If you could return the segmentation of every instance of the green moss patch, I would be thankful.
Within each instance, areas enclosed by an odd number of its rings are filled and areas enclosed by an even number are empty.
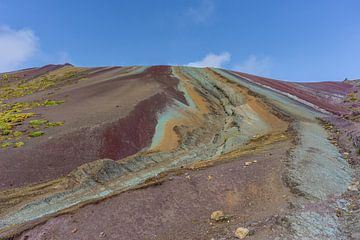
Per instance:
[[[11,134],[16,138],[17,138],[23,135],[23,132],[19,131],[15,131]]]
[[[45,134],[44,133],[43,131],[35,131],[30,133],[29,132],[29,137],[39,137]]]
[[[53,107],[65,102],[61,100],[55,100],[49,99],[30,102],[25,102],[9,103],[6,101],[13,99],[33,94],[33,93],[52,88],[74,83],[74,79],[76,80],[85,76],[81,74],[86,68],[75,68],[71,66],[67,66],[53,71],[47,74],[31,79],[21,79],[15,75],[0,74],[0,147],[6,148],[12,145],[15,147],[19,147],[23,145],[21,141],[23,135],[27,135],[31,137],[38,137],[44,135],[43,129],[46,128],[60,126],[64,124],[63,122],[50,122],[45,119],[28,119],[35,116],[35,113],[30,111],[34,108],[41,107]],[[34,131],[31,132],[30,128],[35,128]]]
[[[6,148],[12,145],[12,143],[10,142],[5,142],[1,144],[0,147],[2,148]]]
[[[49,100],[45,100],[43,104],[43,105],[47,107],[51,106],[55,106],[63,103],[65,102],[63,101]]]
[[[64,122],[51,122],[47,123],[48,128],[49,127],[53,127],[60,126],[64,125]]]
[[[44,125],[48,123],[48,120],[42,119],[35,119],[37,120],[33,120],[29,121],[29,124],[33,127],[38,127],[42,125]]]
[[[6,136],[10,135],[12,131],[8,129],[4,129],[1,134],[1,135]]]
[[[47,89],[71,82],[69,80],[83,76],[82,72],[87,69],[81,68],[76,68],[69,66],[51,72],[50,74],[43,75],[34,79],[17,81],[17,83],[11,81],[9,77],[5,74],[2,75],[0,79],[1,83],[0,94],[0,99],[8,99],[22,97],[28,95]]]
[[[17,142],[14,144],[14,148],[18,148],[23,146],[26,144],[23,142]]]

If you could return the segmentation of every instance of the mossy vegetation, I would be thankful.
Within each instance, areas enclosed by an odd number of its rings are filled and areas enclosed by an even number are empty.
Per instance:
[[[34,119],[27,121],[29,119],[35,116],[35,112],[28,112],[32,109],[37,107],[46,106],[48,107],[55,106],[64,102],[64,101],[49,100],[45,100],[40,102],[39,101],[28,103],[20,103],[8,104],[0,102],[0,144],[1,148],[6,148],[16,143],[12,141],[21,139],[23,135],[27,133],[31,137],[37,137],[43,135],[45,131],[39,131],[46,128],[55,127],[64,125],[64,122],[50,122],[46,119]],[[40,130],[33,132],[29,133],[30,128],[34,128]],[[22,125],[22,130],[18,132],[17,128]],[[24,144],[19,144],[15,146],[20,148]]]
[[[17,142],[14,144],[14,148],[18,148],[24,146],[25,144],[26,143],[19,141],[21,142]]]
[[[23,135],[23,132],[19,131],[15,131],[12,133],[15,138],[17,138]]]
[[[0,78],[0,82],[1,80],[0,84],[3,85],[7,84],[9,80],[8,74],[2,74]]]
[[[29,137],[39,137],[45,134],[44,133],[43,131],[33,131],[35,132],[30,132],[29,135]]]
[[[359,100],[358,96],[357,91],[356,91],[349,93],[344,101],[345,102],[355,102]]]
[[[3,142],[0,146],[2,148],[6,148],[12,145],[12,142]]]
[[[78,79],[82,76],[82,72],[86,69],[80,68],[76,68],[71,66],[67,66],[51,72],[50,74],[43,75],[39,77],[32,79],[24,81],[22,80],[14,82],[8,81],[9,77],[5,74],[2,75],[1,80],[2,86],[0,89],[0,98],[1,100],[21,97],[32,94],[36,92],[40,91],[61,85],[68,81],[71,83],[70,79],[78,78]]]
[[[53,127],[60,126],[64,125],[64,122],[49,122],[45,125],[48,127]]]
[[[5,129],[3,130],[1,135],[6,136],[10,135],[12,131],[8,129]]]
[[[82,72],[87,69],[81,68],[76,68],[71,66],[67,66],[41,76],[30,79],[21,79],[14,74],[10,76],[7,74],[0,75],[0,147],[5,148],[12,146],[21,147],[23,142],[19,141],[23,138],[23,135],[34,137],[40,136],[44,134],[44,129],[53,127],[62,126],[65,122],[50,122],[46,119],[31,119],[37,115],[31,110],[38,107],[54,107],[65,102],[62,100],[46,99],[46,100],[27,102],[19,102],[13,103],[11,100],[38,92],[43,90],[74,83],[74,80],[82,79]],[[31,128],[36,129],[36,131],[31,132]]]
[[[0,112],[0,131],[1,129],[4,133],[4,130],[9,130],[13,129],[16,125],[20,124],[27,119],[35,115],[33,114],[35,113],[21,113],[13,112],[10,110],[11,111]]]
[[[47,107],[52,106],[54,106],[64,103],[64,101],[48,100],[45,100],[43,105]]]
[[[48,123],[48,120],[42,119],[35,119],[37,120],[33,120],[29,121],[29,124],[32,126],[30,127],[36,128],[40,126]]]

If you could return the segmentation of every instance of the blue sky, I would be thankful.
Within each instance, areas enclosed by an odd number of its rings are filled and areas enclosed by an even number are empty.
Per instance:
[[[135,65],[148,65],[163,64],[222,67],[290,81],[326,81],[360,78],[360,0],[354,0],[193,0],[111,1],[79,0],[75,1],[65,0],[0,0],[0,71],[44,65],[50,63],[59,63],[68,62],[80,66]]]

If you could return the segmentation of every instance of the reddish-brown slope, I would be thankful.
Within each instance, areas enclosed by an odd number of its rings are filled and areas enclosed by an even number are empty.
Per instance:
[[[245,73],[233,72],[238,75],[249,79],[254,82],[271,87],[280,91],[293,95],[297,97],[313,104],[328,111],[339,114],[343,113],[346,111],[340,102],[353,87],[352,85],[341,82],[334,82],[312,83],[294,83],[276,80],[268,78],[262,77],[257,76]]]
[[[165,66],[149,67],[143,73],[118,77],[114,76],[105,82],[99,74],[92,77],[99,77],[100,81],[77,88],[73,86],[63,86],[57,94],[51,96],[56,99],[64,99],[65,103],[53,108],[47,108],[33,109],[43,118],[55,121],[65,121],[65,125],[54,129],[48,129],[49,133],[38,139],[32,139],[21,148],[0,149],[0,167],[2,171],[0,177],[0,189],[4,189],[22,186],[29,184],[52,179],[68,173],[78,166],[88,162],[103,158],[119,159],[135,153],[149,145],[157,122],[157,115],[164,107],[175,99],[187,103],[181,92],[176,89],[178,83],[176,78],[171,77],[170,68]],[[90,76],[88,81],[92,81]]]

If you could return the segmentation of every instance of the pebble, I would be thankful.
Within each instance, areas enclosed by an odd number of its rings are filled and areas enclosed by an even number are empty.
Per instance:
[[[70,232],[75,233],[77,232],[77,228],[75,228]]]
[[[359,191],[360,183],[359,181],[357,181],[353,182],[350,186],[349,185],[347,189],[350,191]]]
[[[257,163],[257,160],[252,160],[254,161],[247,161],[245,162],[245,166],[249,166],[254,163]]]
[[[219,221],[223,219],[224,218],[224,214],[223,211],[217,210],[219,211],[216,211],[212,212],[211,216],[211,220]]]
[[[99,236],[100,237],[102,238],[107,236],[106,235],[105,232],[101,232]]]
[[[249,233],[249,230],[246,228],[240,227],[238,228],[237,228],[235,232],[235,236],[240,239],[244,239]]]

